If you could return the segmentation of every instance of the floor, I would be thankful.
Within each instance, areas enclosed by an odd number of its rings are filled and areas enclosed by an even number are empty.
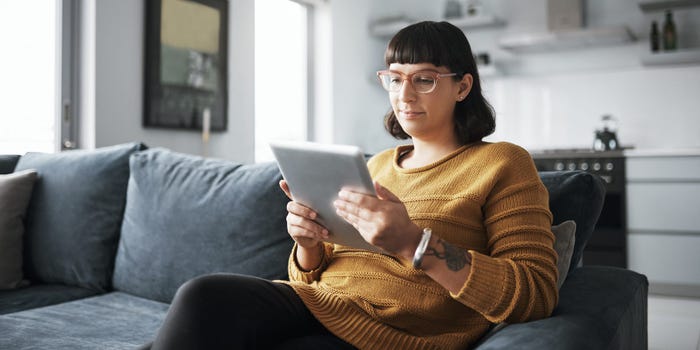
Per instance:
[[[649,346],[649,350],[700,350],[700,299],[672,297],[657,295],[649,295],[648,300],[648,324]]]

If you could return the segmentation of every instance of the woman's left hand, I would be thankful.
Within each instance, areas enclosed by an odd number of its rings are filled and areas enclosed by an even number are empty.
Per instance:
[[[339,199],[334,202],[337,213],[357,229],[366,241],[390,253],[398,255],[410,260],[411,259],[420,240],[422,230],[410,220],[407,210],[399,198],[375,181],[374,186],[378,197],[345,190],[340,190]]]

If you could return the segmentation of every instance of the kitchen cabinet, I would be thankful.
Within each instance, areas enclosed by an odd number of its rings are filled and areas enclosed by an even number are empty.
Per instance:
[[[700,297],[700,150],[681,153],[628,152],[626,156],[627,182],[628,264],[628,268],[644,274],[648,277],[650,284],[650,293],[680,296]]]

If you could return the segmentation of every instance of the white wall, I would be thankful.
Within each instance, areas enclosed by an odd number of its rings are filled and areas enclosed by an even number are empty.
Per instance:
[[[252,162],[254,158],[254,45],[254,0],[237,0],[229,2],[229,93],[228,132],[212,133],[209,148],[205,150],[200,134],[193,131],[165,130],[142,127],[143,91],[144,0],[97,1],[92,0],[85,6],[88,10],[87,17],[94,15],[94,43],[83,45],[89,52],[82,54],[86,60],[83,73],[93,77],[94,91],[89,85],[84,89],[83,116],[85,126],[94,125],[94,136],[87,132],[83,133],[83,144],[97,147],[132,141],[142,141],[151,147],[164,147],[184,153],[201,154],[243,162]]]
[[[641,66],[640,57],[648,51],[648,34],[651,20],[663,21],[663,13],[642,14],[635,0],[614,1],[586,0],[587,26],[593,28],[621,25],[627,25],[639,40],[634,43],[618,46],[532,54],[515,54],[498,48],[498,40],[507,34],[546,31],[546,1],[492,0],[484,3],[486,7],[508,23],[504,28],[471,29],[466,33],[475,52],[488,51],[496,61],[503,74],[482,78],[486,95],[495,107],[497,116],[497,132],[488,140],[508,140],[532,149],[553,148],[588,147],[592,145],[594,132],[603,114],[611,114],[619,120],[619,138],[622,144],[642,148],[700,148],[700,65],[653,67]],[[334,51],[335,74],[334,115],[337,142],[357,144],[374,153],[396,142],[387,138],[381,126],[381,117],[389,106],[385,93],[369,78],[358,79],[380,68],[386,39],[370,37],[366,28],[372,19],[401,15],[418,20],[440,18],[442,2],[387,0],[380,2],[334,0],[334,7],[338,9],[338,22],[334,24],[336,44]],[[676,23],[679,30],[681,47],[700,47],[700,8],[674,11]],[[362,57],[359,53],[378,59]]]
[[[546,0],[490,0],[481,3],[508,22],[506,27],[467,31],[474,51],[489,51],[505,74],[483,79],[486,94],[497,111],[497,133],[489,139],[513,141],[529,148],[589,147],[601,114],[610,113],[619,119],[621,143],[639,148],[700,147],[700,82],[700,65],[655,68],[643,67],[638,60],[647,49],[648,28],[652,19],[661,20],[662,13],[644,14],[638,9],[637,0],[586,0],[587,26],[596,27],[624,24],[630,27],[640,40],[631,45],[541,54],[516,54],[498,49],[497,40],[508,33],[545,30]],[[387,135],[383,128],[383,116],[389,107],[387,95],[376,82],[373,72],[383,68],[383,54],[388,38],[376,38],[369,34],[369,24],[377,18],[400,15],[420,20],[441,18],[444,1],[400,0],[331,0],[318,27],[325,29],[319,39],[330,47],[330,53],[316,52],[324,73],[315,85],[323,101],[316,101],[316,109],[322,121],[317,121],[315,138],[320,141],[357,144],[369,153],[400,143]],[[84,77],[83,88],[87,91],[82,102],[83,121],[82,144],[100,146],[135,140],[143,141],[152,147],[160,146],[187,153],[202,154],[204,150],[198,133],[190,131],[162,130],[142,127],[143,23],[143,0],[86,1],[86,12],[94,11],[94,38],[88,33],[83,55],[83,72],[94,76],[94,81]],[[229,75],[229,131],[212,135],[208,155],[243,162],[252,162],[254,157],[254,0],[230,0]],[[700,9],[676,11],[676,18],[681,36],[681,46],[700,46]]]
[[[435,6],[436,2],[415,0],[397,1],[347,0],[332,0],[331,4],[332,12],[333,43],[333,142],[359,145],[366,152],[374,153],[399,143],[387,134],[383,127],[383,117],[390,107],[388,96],[378,83],[374,72],[384,68],[383,55],[388,39],[371,37],[369,30],[370,21],[385,16],[394,16],[401,13],[413,17],[420,15],[436,18],[440,6]]]

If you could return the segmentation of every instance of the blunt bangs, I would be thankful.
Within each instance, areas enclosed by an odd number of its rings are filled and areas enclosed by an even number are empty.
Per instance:
[[[467,57],[472,57],[471,49],[463,33],[461,38],[455,34],[455,30],[450,30],[452,25],[446,22],[421,22],[402,29],[390,41],[385,52],[385,62],[387,67],[392,63],[409,64],[430,63],[436,66],[446,66],[453,72],[460,74],[469,73]],[[466,43],[468,49],[465,53],[457,50],[464,45],[453,45],[457,42]]]

